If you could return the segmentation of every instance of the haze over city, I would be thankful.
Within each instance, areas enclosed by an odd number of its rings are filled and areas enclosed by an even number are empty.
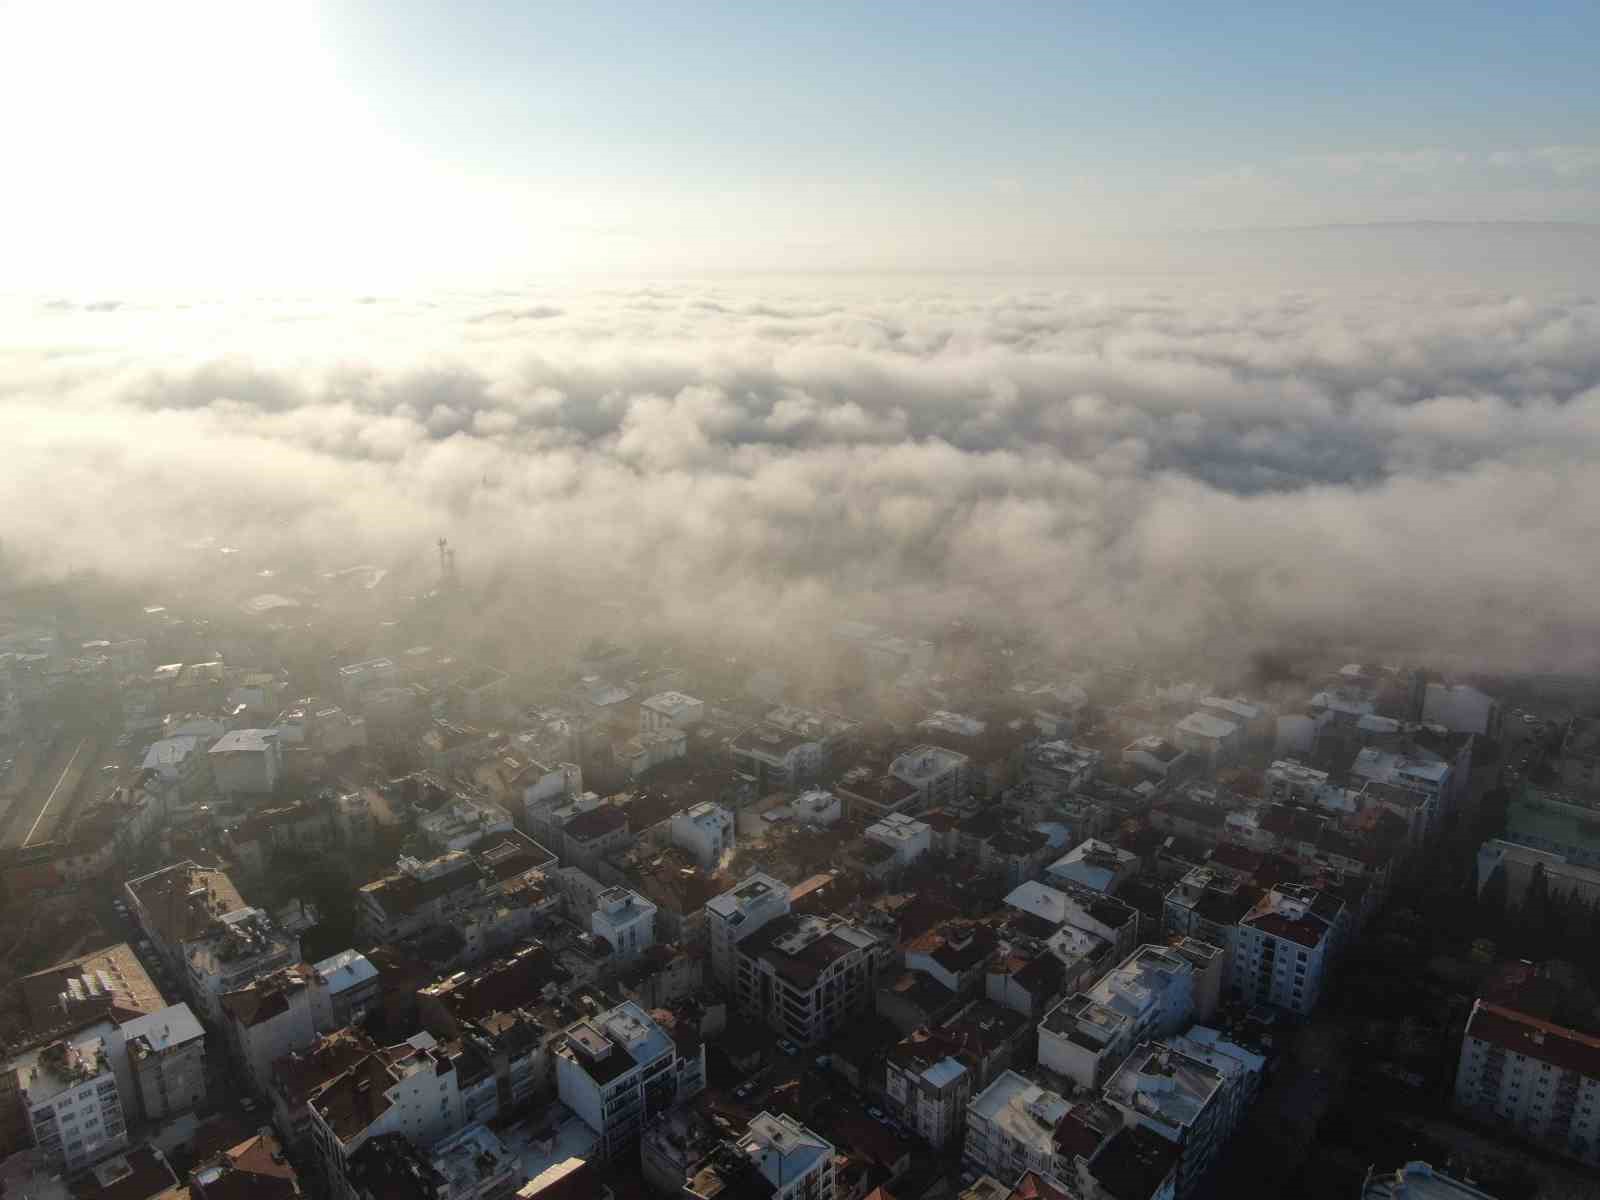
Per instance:
[[[1595,5],[999,5],[287,0],[265,5],[0,1],[0,759],[0,1200],[508,1200],[1233,1200],[1573,1200],[1594,1195],[1600,1149],[1600,131]]]

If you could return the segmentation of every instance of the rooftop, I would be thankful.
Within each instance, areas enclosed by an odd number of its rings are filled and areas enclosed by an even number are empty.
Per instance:
[[[204,1028],[184,1002],[129,1021],[121,1027],[123,1036],[131,1049],[137,1043],[153,1053],[160,1053],[172,1047],[186,1044],[205,1037]]]
[[[1465,1035],[1560,1068],[1600,1078],[1600,1039],[1506,1007],[1478,999],[1469,1018]]]
[[[771,875],[756,873],[747,877],[733,888],[707,901],[706,908],[724,918],[730,918],[735,915],[772,902],[774,897],[782,896],[786,902],[789,892],[789,886]]]
[[[1238,730],[1238,726],[1233,722],[1204,711],[1195,711],[1177,722],[1176,729],[1180,733],[1212,740],[1220,740],[1233,736]]]
[[[808,987],[814,985],[823,971],[834,962],[874,944],[878,939],[869,931],[852,925],[839,918],[791,914],[771,921],[740,943],[739,953],[769,964],[776,972],[797,985]]]
[[[790,1116],[764,1111],[750,1121],[747,1132],[737,1143],[738,1151],[750,1159],[763,1177],[774,1187],[781,1187],[815,1168],[819,1162],[833,1153],[833,1145]]]
[[[278,735],[275,730],[263,729],[242,729],[226,732],[211,746],[209,753],[215,755],[235,753],[267,752],[276,743]]]
[[[103,1015],[120,1022],[160,1009],[164,1004],[163,997],[130,947],[124,942],[78,956],[22,978],[20,987],[30,1023],[37,1030],[49,1029],[66,1021],[86,1023]]]
[[[1490,1194],[1435,1170],[1427,1162],[1411,1161],[1392,1171],[1379,1172],[1374,1169],[1369,1170],[1361,1195],[1361,1200],[1495,1200]]]
[[[919,787],[928,784],[949,772],[964,767],[969,761],[966,755],[940,747],[925,744],[914,748],[895,758],[890,769],[894,776],[905,782]]]
[[[1147,1042],[1136,1049],[1106,1083],[1105,1097],[1125,1109],[1131,1109],[1177,1132],[1193,1125],[1201,1112],[1223,1086],[1223,1076],[1214,1068],[1181,1052]]]
[[[1054,1134],[1057,1126],[1072,1107],[1062,1096],[1039,1086],[1013,1071],[1007,1070],[971,1101],[968,1108],[970,1114],[998,1125],[1012,1138],[1047,1155],[1054,1155]]]

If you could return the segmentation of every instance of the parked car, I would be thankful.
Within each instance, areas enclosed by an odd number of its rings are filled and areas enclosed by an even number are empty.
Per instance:
[[[793,1056],[797,1054],[799,1048],[791,1041],[785,1039],[778,1042],[778,1048],[785,1056]]]
[[[881,1109],[875,1106],[868,1106],[866,1110],[869,1116],[876,1120],[880,1121],[884,1120],[884,1115]]]

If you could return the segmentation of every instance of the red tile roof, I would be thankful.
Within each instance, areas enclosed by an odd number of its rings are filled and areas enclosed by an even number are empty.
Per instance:
[[[1478,1000],[1467,1025],[1466,1035],[1561,1068],[1600,1078],[1600,1038],[1589,1036],[1511,1009]]]

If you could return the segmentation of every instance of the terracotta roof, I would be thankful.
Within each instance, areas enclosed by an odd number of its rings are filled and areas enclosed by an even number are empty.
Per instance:
[[[1564,1069],[1600,1078],[1600,1039],[1504,1007],[1479,1000],[1475,1005],[1466,1030],[1466,1035]]]

